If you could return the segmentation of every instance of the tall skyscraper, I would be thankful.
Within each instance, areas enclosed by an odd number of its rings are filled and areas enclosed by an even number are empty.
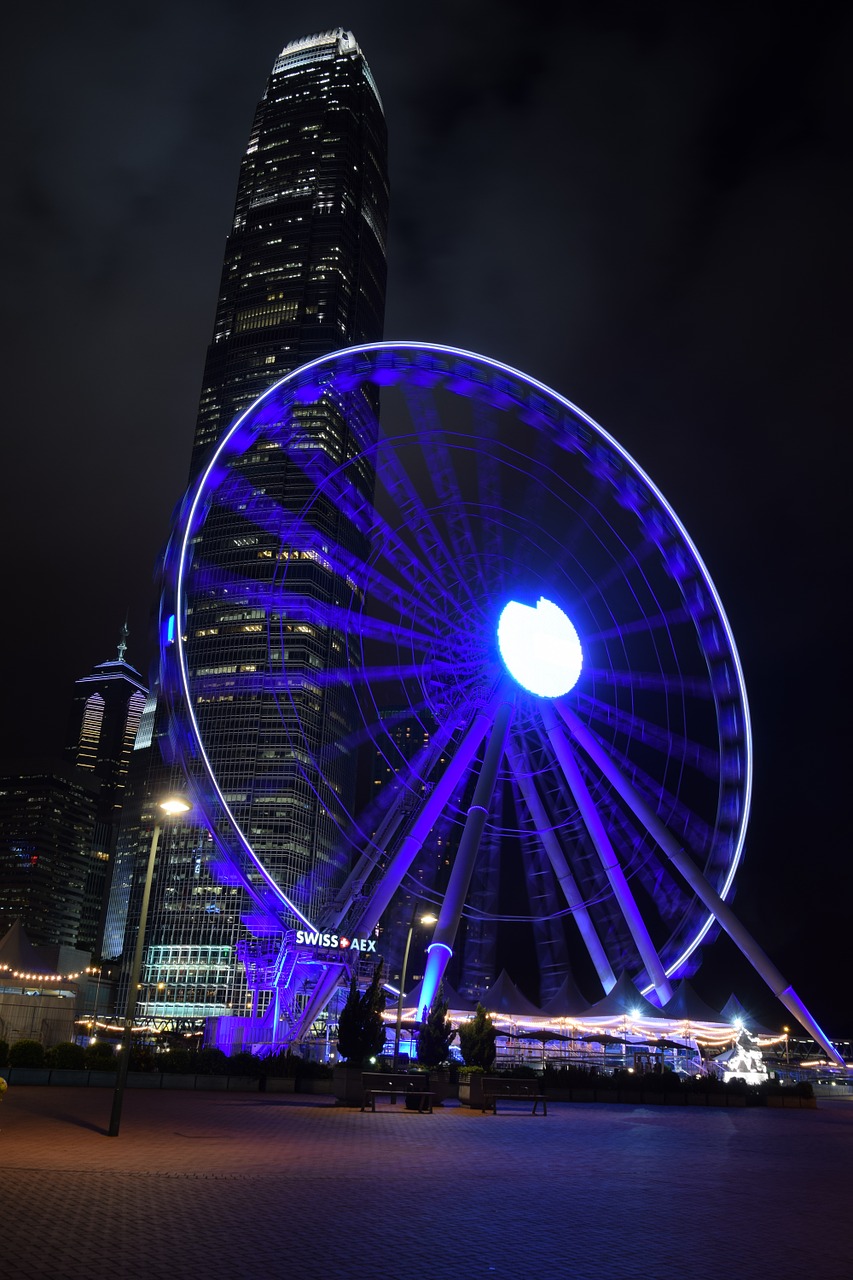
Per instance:
[[[227,242],[213,337],[206,360],[191,466],[192,478],[236,415],[292,368],[332,350],[382,338],[386,277],[385,248],[388,214],[387,137],[381,101],[367,63],[352,34],[340,29],[292,42],[279,55],[256,113],[240,173],[234,218]],[[334,633],[286,617],[286,604],[275,617],[240,594],[239,583],[275,573],[281,545],[261,527],[247,532],[245,511],[230,524],[227,514],[208,527],[196,553],[198,563],[216,562],[221,583],[187,621],[192,664],[203,685],[196,710],[220,784],[259,858],[306,908],[313,910],[340,884],[347,855],[334,847],[334,828],[290,742],[276,693],[276,673],[321,672],[341,661]],[[245,988],[234,948],[253,923],[241,893],[213,874],[214,845],[199,828],[189,826],[169,833],[162,842],[149,925],[141,1011],[161,1018],[241,1012]],[[308,483],[303,473],[279,453],[257,450],[241,460],[239,477],[247,492],[292,510],[302,507]],[[313,718],[318,753],[346,737],[349,728],[346,690],[319,686],[312,706],[301,711]],[[130,923],[125,953],[136,912],[128,894],[147,849],[142,821],[123,830],[119,880],[113,904],[114,937],[123,911]],[[354,451],[346,421],[322,403],[307,409],[302,431],[336,461]],[[166,729],[155,716],[152,748],[141,735],[134,774],[135,811],[145,817],[160,775],[155,741]],[[308,556],[290,576],[323,600],[342,589],[334,572]],[[340,542],[355,537],[330,504],[317,504],[314,520]],[[355,785],[355,754],[341,751],[336,788],[344,801]],[[150,756],[147,782],[139,784],[145,756]],[[366,492],[373,481],[366,471],[361,478]]]
[[[125,660],[128,630],[126,623],[122,628],[116,658],[96,665],[90,673],[76,681],[65,747],[65,759],[75,771],[89,778],[99,789],[96,819],[86,878],[77,945],[90,953],[101,949],[105,892],[113,863],[131,756],[147,695],[147,689],[139,672]]]

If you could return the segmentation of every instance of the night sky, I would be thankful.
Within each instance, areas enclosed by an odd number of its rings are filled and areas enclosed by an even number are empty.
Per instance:
[[[389,122],[392,204],[386,337],[448,342],[506,361],[556,388],[604,425],[658,482],[698,545],[725,604],[743,660],[754,720],[756,775],[750,837],[735,904],[738,912],[831,1034],[853,1031],[847,946],[851,936],[850,459],[848,395],[853,184],[850,163],[853,14],[842,4],[813,4],[786,22],[775,5],[743,6],[730,21],[725,6],[666,4],[567,5],[561,18],[535,3],[466,0],[428,5],[175,1],[142,5],[49,2],[20,9],[6,34],[3,227],[4,477],[2,507],[6,614],[3,628],[4,756],[55,751],[61,743],[74,679],[114,654],[121,622],[130,614],[130,662],[147,672],[153,567],[186,481],[199,387],[239,168],[253,113],[277,52],[290,39],[339,25],[353,29],[374,71]],[[708,952],[695,985],[720,1004],[733,988],[778,1027],[784,1017],[724,939]]]

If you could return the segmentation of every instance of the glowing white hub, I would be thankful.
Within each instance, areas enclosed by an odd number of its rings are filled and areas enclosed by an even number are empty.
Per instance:
[[[514,601],[506,605],[499,619],[497,637],[501,656],[510,674],[526,690],[542,697],[559,697],[571,690],[580,676],[583,659],[581,645],[576,629],[566,614],[553,602],[541,597],[534,608]]]

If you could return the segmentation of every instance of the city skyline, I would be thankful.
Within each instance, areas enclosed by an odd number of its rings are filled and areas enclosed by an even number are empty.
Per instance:
[[[736,906],[825,1022],[850,892],[842,779],[848,695],[830,712],[824,674],[843,670],[849,544],[841,519],[846,458],[842,336],[850,263],[846,232],[851,173],[843,156],[842,23],[771,30],[746,14],[733,35],[664,6],[645,22],[624,12],[613,29],[568,15],[546,29],[502,6],[422,22],[403,18],[390,27],[357,5],[344,19],[367,52],[391,120],[393,205],[388,335],[453,342],[506,360],[568,395],[616,436],[660,484],[695,539],[720,589],[744,662],[756,733],[756,795]],[[249,35],[226,5],[212,26],[181,6],[170,32],[106,20],[86,56],[88,76],[46,143],[40,112],[30,114],[14,188],[29,215],[12,236],[35,271],[26,305],[13,312],[14,421],[25,423],[45,351],[56,353],[56,386],[40,390],[41,422],[59,422],[50,474],[29,461],[37,437],[19,426],[11,460],[15,476],[43,478],[44,492],[6,510],[12,531],[33,526],[28,559],[9,553],[10,588],[25,605],[60,561],[56,615],[70,617],[69,590],[89,605],[67,638],[56,624],[6,636],[9,719],[41,753],[74,679],[106,650],[131,598],[130,660],[142,670],[150,572],[186,471],[188,436],[237,161],[270,48],[323,24],[320,16],[265,9]],[[25,30],[23,66],[49,66],[40,91],[51,99],[83,56],[86,31],[73,31],[57,16],[53,27]],[[133,538],[120,538],[111,492],[131,448],[146,441],[151,454],[128,502]],[[13,673],[48,656],[60,685],[37,713],[31,692],[19,704]],[[94,121],[117,138],[98,184],[85,181]],[[215,107],[209,89],[226,65],[228,92]],[[49,280],[53,307],[36,309],[36,282]],[[80,308],[90,320],[86,345],[70,330]],[[719,942],[704,960],[703,979],[726,946]],[[182,246],[180,255],[161,259],[164,238]],[[166,275],[172,291],[167,312],[161,306]],[[125,113],[105,107],[117,93]],[[89,470],[76,480],[78,452]],[[804,678],[818,664],[820,684]]]

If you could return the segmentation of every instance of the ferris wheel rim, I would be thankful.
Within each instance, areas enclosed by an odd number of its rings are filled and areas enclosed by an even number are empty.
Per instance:
[[[735,847],[719,892],[724,899],[729,893],[743,854],[752,790],[752,740],[748,701],[739,654],[722,601],[695,543],[661,490],[623,446],[604,428],[570,400],[538,380],[502,362],[462,349],[439,344],[404,341],[389,341],[348,347],[306,363],[276,382],[232,423],[188,494],[182,515],[183,535],[177,544],[174,596],[176,618],[185,617],[184,602],[188,549],[200,508],[212,476],[236,451],[244,431],[244,444],[261,430],[244,430],[263,403],[290,386],[297,386],[317,370],[333,369],[336,363],[356,357],[385,353],[429,353],[488,366],[493,372],[517,380],[558,404],[583,423],[637,475],[672,522],[698,570],[725,633],[727,653],[734,669],[738,687],[738,702],[743,718],[743,742],[745,757],[742,812]],[[282,905],[310,927],[312,923],[274,882],[246,840],[219,785],[194,711],[183,625],[176,626],[175,649],[183,706],[212,786],[255,868],[265,876]],[[710,913],[688,947],[667,968],[667,973],[675,972],[702,942],[715,920]]]

